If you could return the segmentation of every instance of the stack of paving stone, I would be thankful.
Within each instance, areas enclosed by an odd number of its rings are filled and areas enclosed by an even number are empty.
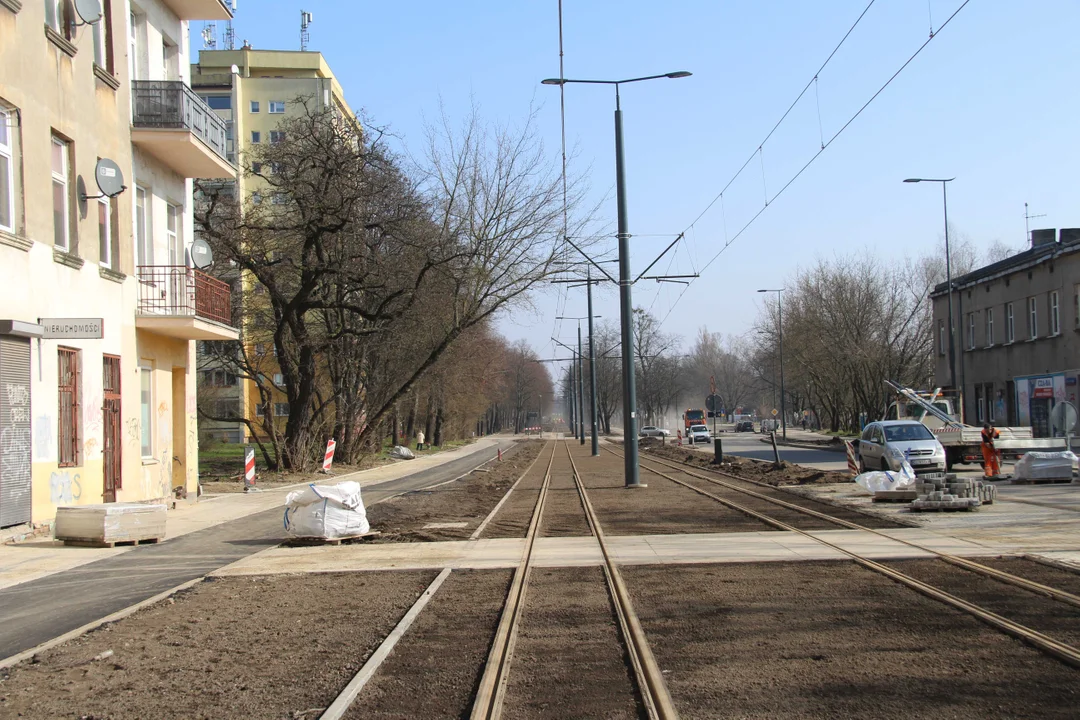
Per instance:
[[[996,487],[977,479],[962,479],[951,473],[943,474],[932,476],[920,476],[915,485],[917,499],[910,504],[913,510],[940,510],[976,508],[983,504],[992,504],[997,494]]]

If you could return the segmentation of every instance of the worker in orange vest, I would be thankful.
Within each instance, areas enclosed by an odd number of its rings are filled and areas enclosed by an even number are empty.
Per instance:
[[[985,423],[981,432],[981,447],[984,464],[984,471],[985,477],[990,478],[998,476],[1000,473],[999,455],[994,444],[994,440],[1000,437],[1000,433],[988,423]]]

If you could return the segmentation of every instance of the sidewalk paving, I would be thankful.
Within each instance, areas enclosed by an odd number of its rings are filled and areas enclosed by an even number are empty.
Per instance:
[[[0,545],[0,589],[37,579],[131,551],[134,547],[94,548],[70,547],[50,538]],[[248,516],[283,506],[287,493],[309,483],[303,482],[293,485],[276,487],[259,492],[223,494],[203,497],[197,503],[181,504],[167,512],[166,541]],[[366,487],[391,481],[470,456],[498,444],[501,436],[487,436],[463,447],[338,476],[327,476],[325,482],[332,483],[353,480]]]

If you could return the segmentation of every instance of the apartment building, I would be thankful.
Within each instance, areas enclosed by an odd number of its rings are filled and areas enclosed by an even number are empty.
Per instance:
[[[238,332],[228,325],[228,287],[187,265],[187,250],[193,236],[191,180],[197,177],[233,177],[236,172],[224,156],[225,127],[188,87],[188,21],[230,17],[221,0],[100,0],[97,16],[84,17],[66,0],[0,0],[0,386],[0,526],[48,522],[62,505],[152,501],[183,494],[195,497],[197,477],[195,340],[237,338]],[[94,3],[79,3],[81,11],[94,10]]]
[[[244,155],[253,145],[278,142],[285,138],[280,123],[303,112],[299,102],[301,98],[315,111],[331,107],[344,118],[354,118],[341,87],[321,52],[264,50],[246,47],[236,50],[201,50],[197,64],[191,66],[191,86],[228,126],[228,155],[236,160],[241,169],[236,185],[231,189],[243,203],[277,202],[266,189],[266,183],[243,169],[251,166]],[[273,402],[264,404],[252,381],[239,378],[227,368],[217,366],[211,359],[214,355],[204,355],[200,364],[201,386],[199,401],[215,417],[226,417],[235,413],[260,422],[268,414],[283,425],[288,413],[284,393],[275,391]],[[257,338],[252,332],[248,355],[272,386],[281,387],[282,381],[274,356],[274,347],[269,338]],[[203,419],[200,423],[200,432],[204,438],[229,442],[249,442],[251,435],[247,425]],[[242,294],[248,303],[258,302],[259,287]]]
[[[954,279],[956,377],[964,392],[965,419],[968,423],[1031,426],[1036,437],[1051,437],[1050,413],[1057,403],[1067,401],[1077,405],[1080,376],[1080,229],[1033,230],[1031,249]],[[934,316],[936,367],[936,383],[944,387],[949,385],[948,348],[948,286],[942,282],[931,294]]]

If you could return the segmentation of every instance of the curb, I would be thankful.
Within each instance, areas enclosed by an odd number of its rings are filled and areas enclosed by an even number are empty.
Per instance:
[[[805,449],[819,450],[828,452],[845,453],[845,450],[842,444],[838,447],[833,445],[820,445],[808,443],[802,443],[795,441],[788,441],[776,440],[777,446],[784,446]],[[762,438],[758,441],[767,444],[771,444],[768,438]]]

